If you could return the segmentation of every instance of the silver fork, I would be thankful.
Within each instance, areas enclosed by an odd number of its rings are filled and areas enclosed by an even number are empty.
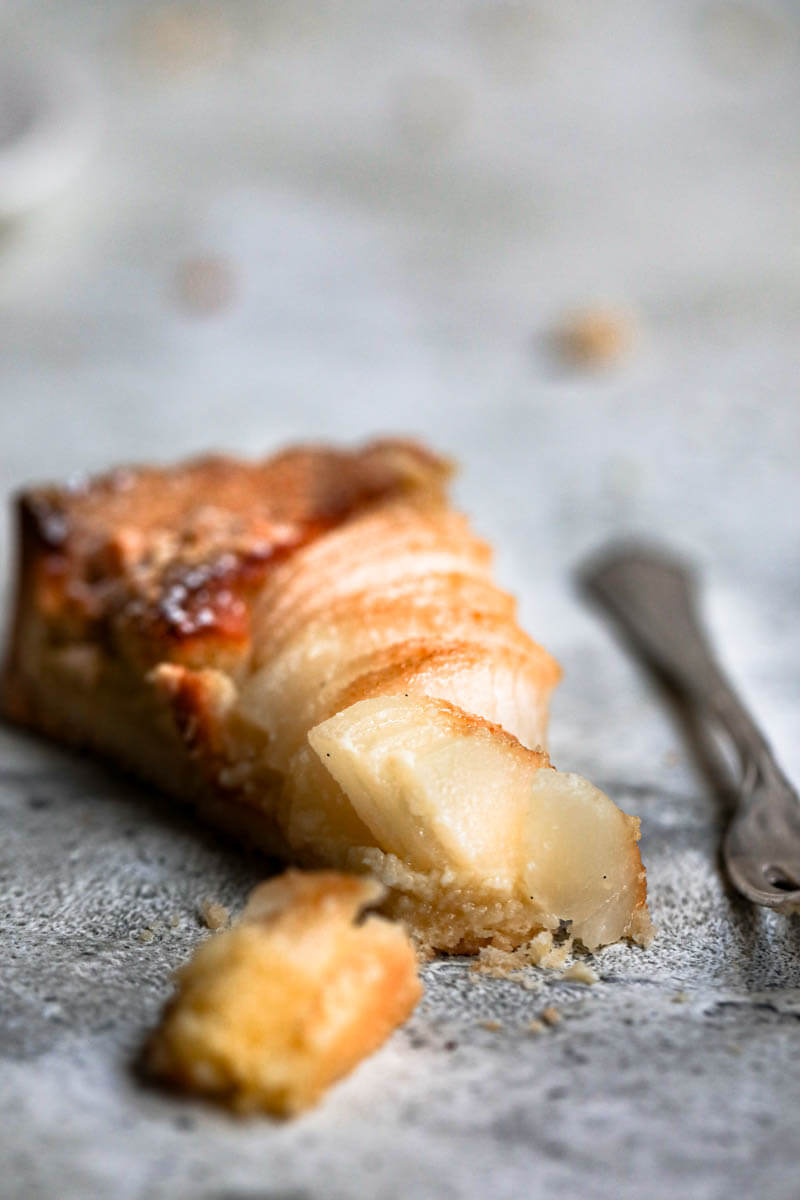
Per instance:
[[[617,621],[637,652],[698,714],[723,731],[735,747],[741,766],[737,807],[723,840],[723,858],[732,883],[745,898],[783,913],[800,912],[800,798],[779,767],[766,740],[718,664],[697,615],[694,578],[689,568],[666,552],[643,545],[611,550],[588,563],[579,577],[589,595],[604,606]]]

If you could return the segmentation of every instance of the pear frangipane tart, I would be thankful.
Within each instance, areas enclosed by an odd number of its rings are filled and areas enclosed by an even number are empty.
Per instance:
[[[372,873],[388,889],[385,910],[401,917],[424,949],[471,952],[487,944],[509,950],[565,922],[587,948],[649,934],[645,879],[638,848],[638,823],[582,778],[553,770],[545,750],[548,698],[561,673],[553,658],[518,627],[514,601],[492,582],[489,550],[447,501],[448,464],[416,443],[387,439],[351,452],[316,446],[292,449],[259,463],[212,456],[167,468],[123,468],[76,486],[32,488],[19,498],[20,561],[16,613],[4,679],[3,708],[9,717],[66,742],[91,747],[196,807],[197,813],[294,864]]]

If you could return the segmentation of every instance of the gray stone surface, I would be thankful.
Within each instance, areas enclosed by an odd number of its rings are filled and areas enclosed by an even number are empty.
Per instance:
[[[731,672],[751,700],[789,771],[800,778],[798,584],[800,286],[798,273],[800,21],[791,3],[415,3],[184,5],[170,26],[160,5],[6,0],[1,29],[38,53],[69,50],[92,71],[105,126],[93,163],[62,198],[0,236],[0,483],[3,489],[124,459],[172,457],[214,445],[257,452],[303,436],[351,439],[395,428],[421,433],[463,462],[457,496],[497,547],[500,576],[520,595],[524,623],[562,659],[567,672],[554,708],[552,750],[558,764],[588,773],[642,819],[657,940],[649,951],[614,946],[596,957],[601,982],[590,989],[531,972],[529,987],[474,976],[463,961],[428,965],[425,1000],[411,1022],[309,1115],[289,1126],[234,1121],[207,1107],[162,1096],[137,1079],[134,1058],[169,989],[169,975],[203,934],[197,907],[207,895],[236,907],[266,868],[190,825],[149,790],[5,727],[0,732],[0,883],[4,963],[0,983],[0,1192],[5,1198],[201,1197],[205,1200],[328,1197],[665,1197],[794,1199],[800,1192],[796,1115],[800,1098],[800,925],[747,907],[726,890],[717,871],[718,809],[708,782],[693,766],[678,726],[570,583],[575,563],[611,535],[640,531],[671,540],[703,565],[708,616]],[[634,310],[642,333],[635,355],[610,371],[569,371],[552,358],[546,335],[566,309],[608,299]],[[221,261],[232,295],[204,314],[185,299],[187,264],[210,255]],[[549,1003],[562,1011],[561,1024],[536,1036],[525,1027]],[[0,548],[8,576],[8,531]]]

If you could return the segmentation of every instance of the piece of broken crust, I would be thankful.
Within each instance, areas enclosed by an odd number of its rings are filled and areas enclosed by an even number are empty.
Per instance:
[[[69,488],[34,488],[20,498],[20,568],[14,628],[2,688],[2,710],[11,718],[63,740],[96,749],[192,804],[204,817],[294,864],[377,874],[388,889],[387,906],[400,913],[421,947],[470,953],[487,944],[512,950],[555,922],[572,920],[592,944],[622,936],[642,938],[647,927],[644,877],[637,846],[638,826],[588,787],[551,771],[544,749],[549,698],[561,672],[552,657],[517,626],[514,600],[492,581],[490,551],[446,500],[447,463],[417,444],[390,439],[350,452],[323,447],[299,448],[257,463],[214,456],[169,468],[127,468]],[[365,793],[354,771],[337,773],[309,731],[343,729],[362,703],[372,703],[403,744],[402,762]],[[426,731],[439,737],[435,753],[413,732],[426,726],[432,701],[439,715]],[[427,807],[417,835],[410,806],[421,785]],[[541,890],[534,881],[536,862],[545,879],[564,881]]]
[[[373,880],[329,872],[289,871],[255,889],[239,923],[205,941],[176,976],[176,992],[146,1050],[145,1063],[148,1072],[180,1089],[209,1096],[241,1112],[263,1110],[277,1116],[291,1116],[315,1104],[326,1088],[379,1046],[412,1012],[422,992],[414,949],[401,927],[365,910],[380,902],[384,889]]]

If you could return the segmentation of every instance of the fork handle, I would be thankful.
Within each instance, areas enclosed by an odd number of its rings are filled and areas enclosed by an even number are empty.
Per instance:
[[[704,714],[722,726],[737,750],[745,780],[781,775],[767,741],[718,664],[698,616],[693,573],[680,560],[660,550],[640,545],[608,554],[588,566],[580,576],[585,590],[611,613],[638,652],[653,669]]]

